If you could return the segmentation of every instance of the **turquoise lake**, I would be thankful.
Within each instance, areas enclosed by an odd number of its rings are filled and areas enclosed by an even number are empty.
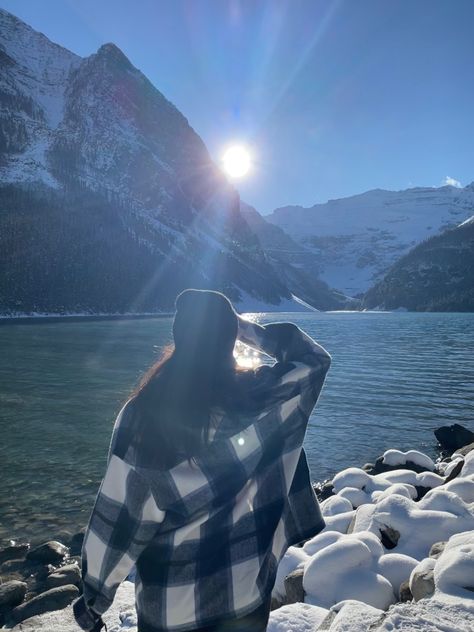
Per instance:
[[[86,524],[106,463],[107,450],[115,415],[140,376],[171,339],[171,318],[155,318],[140,320],[62,321],[31,323],[9,323],[0,325],[0,472],[0,545],[10,539],[38,541],[73,533]],[[437,451],[433,430],[440,426],[457,422],[474,431],[474,314],[347,313],[281,314],[259,314],[259,322],[291,320],[307,331],[330,352],[334,360],[319,402],[311,419],[305,443],[314,481],[326,479],[345,467],[361,465],[376,458],[388,448],[420,449],[435,458]]]

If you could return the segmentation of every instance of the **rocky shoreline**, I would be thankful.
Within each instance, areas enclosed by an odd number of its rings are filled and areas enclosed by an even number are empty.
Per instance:
[[[404,453],[390,449],[374,463],[367,463],[361,468],[349,468],[340,472],[330,481],[314,485],[328,526],[323,532],[300,547],[291,547],[281,562],[273,595],[272,614],[268,630],[284,632],[290,622],[297,631],[333,630],[333,624],[351,601],[351,617],[356,617],[358,604],[372,608],[375,622],[395,604],[415,602],[431,597],[436,591],[436,565],[447,561],[446,545],[449,550],[458,533],[472,534],[472,555],[465,564],[470,568],[472,581],[464,587],[472,597],[474,623],[474,434],[461,426],[455,425],[434,431],[442,452],[436,464],[423,453],[414,450]],[[69,629],[62,621],[61,609],[73,624],[70,605],[81,593],[80,554],[85,528],[64,542],[48,541],[32,549],[28,543],[12,542],[0,550],[0,627],[33,632],[42,629],[53,629],[56,616],[58,629]],[[427,512],[425,523],[418,523],[425,535],[416,536],[404,531],[413,529],[408,512],[402,521],[397,513],[404,511],[422,513],[421,508]],[[352,573],[354,582],[374,581],[373,575],[383,579],[369,586],[367,599],[355,589],[347,589],[345,578]],[[334,578],[332,592],[327,586],[321,590],[321,573]],[[123,589],[128,607],[133,609],[133,590],[130,586]],[[454,512],[448,527],[436,513]],[[383,519],[383,528],[376,513],[385,505],[389,512]],[[374,556],[370,563],[353,561],[370,553]],[[345,560],[338,560],[338,548],[346,547]],[[42,628],[46,618],[54,621]],[[339,582],[340,564],[345,565]],[[347,603],[342,609],[335,606],[340,602]],[[312,624],[297,625],[300,619]],[[466,542],[464,537],[460,545],[466,549]],[[358,631],[357,627],[343,629]]]
[[[80,555],[85,529],[83,529],[64,544],[57,541],[48,541],[32,549],[28,543],[12,542],[0,550],[0,626],[12,627],[23,621],[45,613],[65,608],[81,594],[81,560]]]

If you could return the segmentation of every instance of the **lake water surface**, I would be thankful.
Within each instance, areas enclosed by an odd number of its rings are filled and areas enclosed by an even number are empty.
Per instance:
[[[158,318],[145,320],[15,323],[0,326],[0,543],[10,538],[37,542],[77,530],[86,523],[105,467],[108,444],[115,415],[140,375],[171,339],[171,318]],[[347,466],[359,466],[374,459],[389,448],[420,449],[435,457],[437,445],[432,431],[440,425],[458,422],[474,430],[474,314],[344,313],[291,314],[259,314],[259,321],[291,320],[307,331],[330,352],[334,360],[319,402],[311,419],[305,443],[314,481],[325,479]]]

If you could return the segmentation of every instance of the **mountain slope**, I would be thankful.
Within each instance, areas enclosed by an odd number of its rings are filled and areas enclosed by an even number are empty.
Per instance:
[[[277,307],[291,300],[291,290],[280,278],[240,211],[239,196],[212,161],[204,144],[181,113],[136,69],[116,46],[107,43],[85,60],[53,43],[10,14],[0,10],[0,312],[131,311],[171,309],[176,292],[189,285],[222,289],[237,302],[244,295]]]
[[[279,277],[299,297],[311,304],[315,303],[315,296],[319,297],[317,305],[322,309],[340,309],[347,305],[349,299],[341,293],[333,290],[325,283],[318,278],[318,265],[315,254],[295,241],[279,227],[266,221],[253,207],[241,202],[241,212],[251,229],[256,234],[272,265],[279,272]]]
[[[364,305],[369,308],[378,307],[389,309],[403,307],[410,310],[425,311],[474,311],[474,216],[454,229],[450,229],[421,243],[403,257],[392,267],[384,278],[366,293],[363,300]]]
[[[461,189],[450,186],[435,188],[416,188],[400,191],[375,190],[352,197],[334,200],[308,208],[292,206],[277,209],[265,219],[286,231],[294,240],[313,252],[317,266],[316,271],[324,281],[348,295],[353,296],[365,291],[382,277],[391,265],[420,241],[468,218],[474,211],[474,183]]]

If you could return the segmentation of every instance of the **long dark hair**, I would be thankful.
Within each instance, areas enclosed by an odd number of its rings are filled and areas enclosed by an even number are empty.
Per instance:
[[[227,415],[238,417],[240,413],[250,413],[256,406],[252,393],[255,374],[252,370],[238,368],[232,357],[222,357],[222,362],[216,362],[212,354],[198,356],[179,352],[171,345],[165,348],[159,360],[153,364],[143,376],[138,386],[131,394],[130,401],[141,447],[157,467],[168,469],[184,458],[190,460],[204,450],[209,441],[212,420],[211,415],[213,409],[220,409]]]

